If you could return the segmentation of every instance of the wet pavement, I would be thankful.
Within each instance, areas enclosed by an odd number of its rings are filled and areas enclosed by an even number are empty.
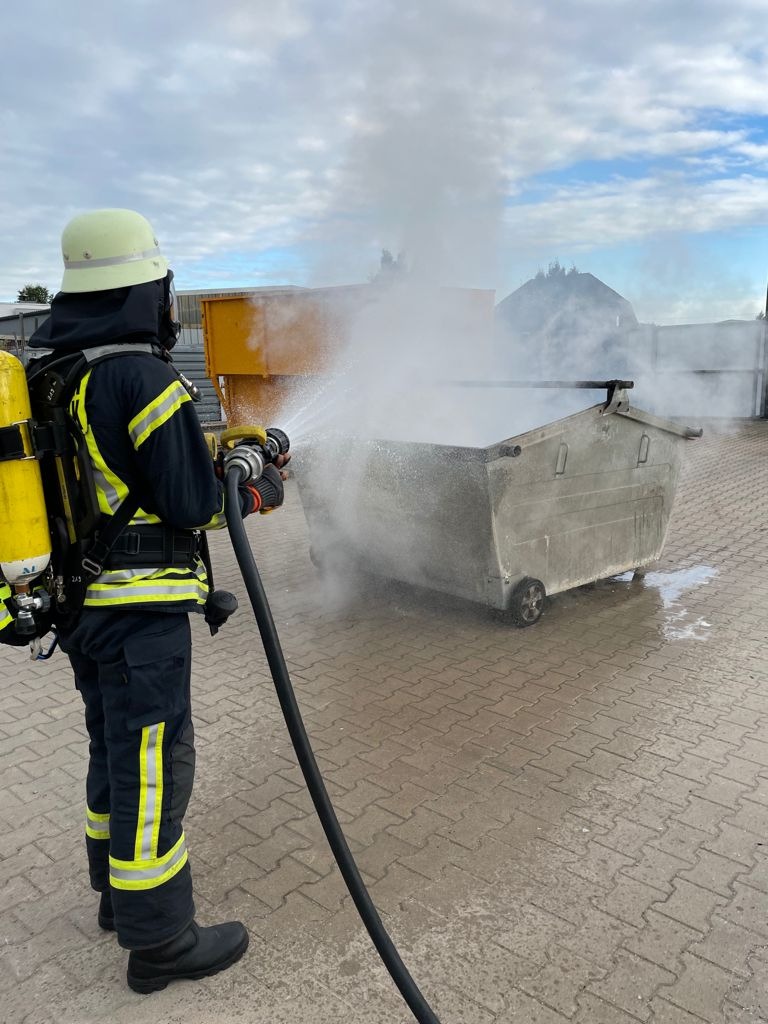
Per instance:
[[[399,586],[323,582],[311,564],[298,492],[290,485],[287,509],[248,523],[309,731],[341,821],[376,904],[406,963],[444,1024],[635,1024],[746,1024],[768,1019],[768,520],[768,422],[691,442],[664,555],[645,579],[615,578],[555,598],[537,627],[519,631],[482,609]],[[195,621],[194,699],[199,752],[198,781],[186,825],[201,922],[239,916],[251,929],[251,946],[242,963],[214,979],[178,984],[147,998],[130,993],[124,979],[126,954],[96,925],[96,896],[89,890],[81,845],[86,735],[65,659],[31,665],[20,651],[0,648],[0,1022],[105,1022],[271,1022],[390,1024],[412,1020],[370,945],[335,868],[301,782],[253,624],[244,610],[214,639]],[[243,592],[225,535],[213,543],[219,585]]]

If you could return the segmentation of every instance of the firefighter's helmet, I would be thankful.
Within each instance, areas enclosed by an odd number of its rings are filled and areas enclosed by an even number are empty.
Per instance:
[[[62,252],[65,267],[60,291],[67,293],[92,292],[140,284],[164,278],[170,265],[161,252],[157,238],[149,221],[137,212],[125,209],[101,209],[78,215],[69,222],[62,233]]]

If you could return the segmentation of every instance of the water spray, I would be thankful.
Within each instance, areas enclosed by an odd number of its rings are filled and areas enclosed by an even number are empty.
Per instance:
[[[320,772],[299,709],[270,607],[241,516],[238,489],[241,483],[252,478],[253,458],[264,460],[261,467],[289,450],[287,434],[270,428],[265,439],[256,446],[240,444],[225,456],[226,488],[225,510],[227,525],[233,548],[259,630],[280,705],[304,779],[327,839],[356,908],[383,962],[404,999],[419,1024],[439,1024],[439,1019],[429,1005],[408,971],[381,920],[361,876],[343,833]],[[243,440],[243,428],[236,428],[231,435]],[[255,456],[242,454],[246,447],[256,452]]]

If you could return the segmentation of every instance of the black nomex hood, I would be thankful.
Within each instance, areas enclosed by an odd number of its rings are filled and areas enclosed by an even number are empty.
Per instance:
[[[168,341],[159,336],[163,331],[162,322],[166,304],[167,278],[142,284],[87,293],[57,293],[53,299],[49,318],[35,331],[29,342],[30,348],[42,348],[57,351],[76,351],[119,342],[159,342],[169,348]]]

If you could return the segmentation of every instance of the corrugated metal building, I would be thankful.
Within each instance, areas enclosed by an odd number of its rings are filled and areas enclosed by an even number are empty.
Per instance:
[[[26,345],[29,338],[48,317],[50,307],[42,303],[0,303],[0,347],[14,354],[23,359],[26,351]]]

